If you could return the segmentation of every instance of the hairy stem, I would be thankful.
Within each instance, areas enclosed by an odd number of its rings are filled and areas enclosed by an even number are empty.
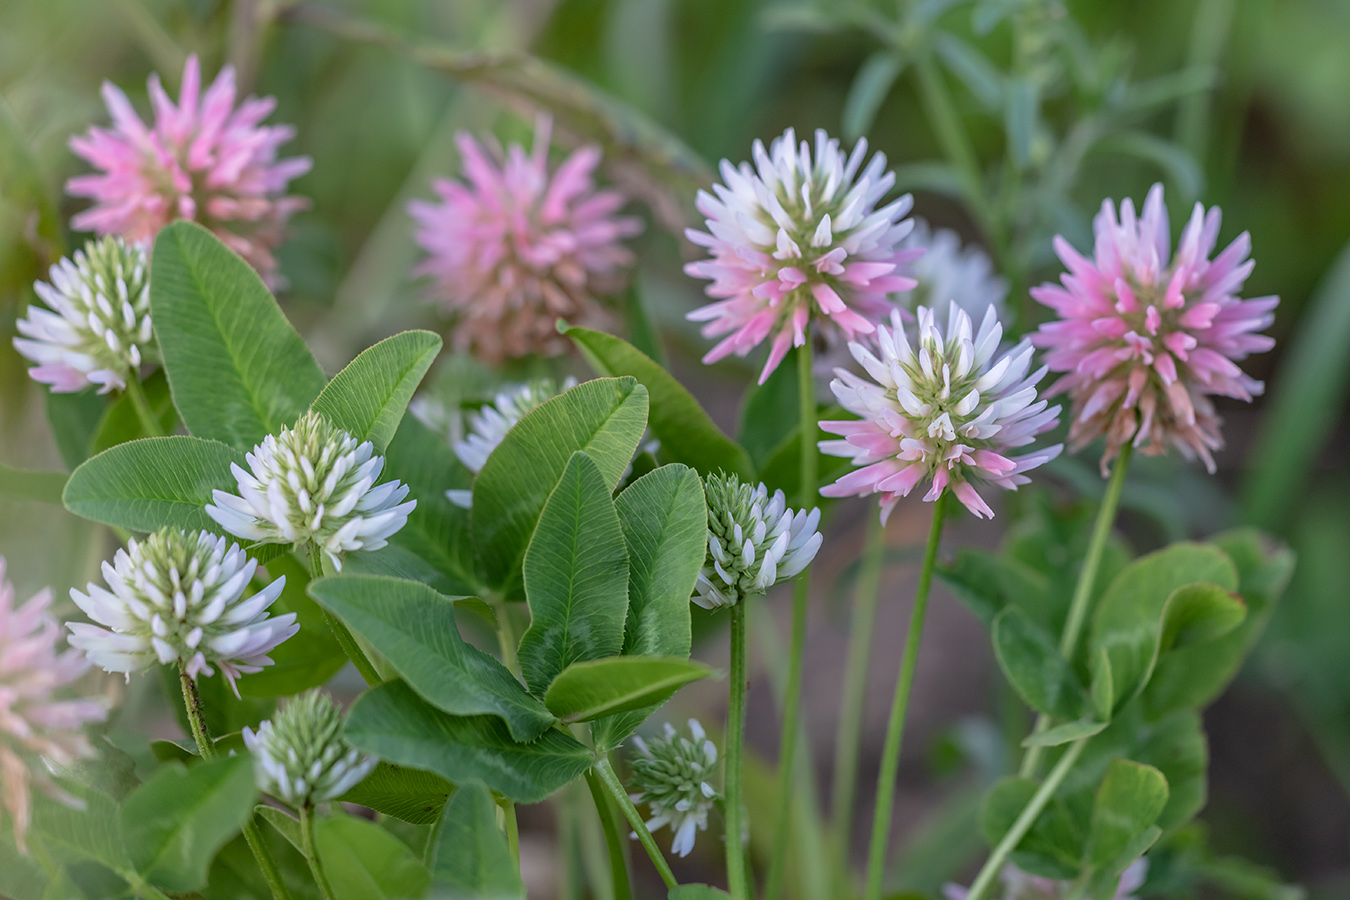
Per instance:
[[[318,858],[315,837],[315,822],[312,809],[307,805],[299,809],[301,827],[302,851],[323,900],[333,900],[333,892],[321,862]]]
[[[927,603],[943,525],[950,500],[950,491],[944,491],[935,502],[931,525],[890,714],[879,773],[873,825],[868,860],[865,900],[879,900],[882,889],[896,783],[906,715],[926,613]]]
[[[669,866],[637,809],[632,802],[607,757],[602,757],[591,767],[611,798],[623,812],[628,821],[668,889],[674,888],[678,884]]]
[[[599,778],[594,771],[587,771],[586,781],[601,822],[608,851],[614,895],[615,900],[631,900],[632,895],[622,830],[617,816],[606,794]]]
[[[747,876],[742,840],[745,829],[743,823],[742,785],[743,771],[742,753],[747,673],[746,656],[745,599],[730,607],[731,623],[730,673],[728,719],[725,738],[725,832],[724,839],[729,893],[738,900],[749,900]]]

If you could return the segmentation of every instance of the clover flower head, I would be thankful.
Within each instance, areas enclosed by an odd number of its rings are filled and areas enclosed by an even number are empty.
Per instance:
[[[1004,888],[1000,900],[1058,900],[1069,895],[1074,885],[1074,881],[1061,881],[1040,876],[1031,875],[1011,864],[1006,864],[999,874]],[[1122,874],[1112,900],[1139,900],[1136,893],[1147,879],[1148,860],[1141,857],[1129,865]],[[966,900],[969,892],[966,887],[948,883],[943,889],[945,900]]]
[[[386,546],[388,537],[402,528],[417,501],[402,502],[410,489],[397,480],[375,485],[384,467],[384,457],[374,454],[371,442],[361,442],[332,424],[315,411],[304,413],[295,424],[267,437],[245,456],[250,470],[231,464],[239,495],[219,490],[213,492],[214,503],[206,506],[206,513],[233,535],[249,541],[317,546],[340,571],[343,553],[358,550],[376,550]]]
[[[683,857],[692,852],[697,832],[707,828],[708,812],[714,805],[717,793],[710,783],[717,764],[718,750],[695,718],[688,721],[690,736],[686,736],[666,722],[662,735],[646,740],[636,736],[633,741],[638,751],[630,761],[633,782],[640,790],[629,796],[633,803],[647,803],[653,815],[645,824],[653,831],[668,825],[674,833],[671,852]]]
[[[258,788],[297,809],[306,808],[338,798],[366,778],[378,763],[377,759],[350,747],[342,737],[342,711],[329,695],[317,689],[313,689],[288,701],[272,719],[262,721],[256,732],[245,726],[242,737],[254,758]]]
[[[696,206],[706,218],[707,232],[687,230],[688,240],[709,250],[711,258],[687,264],[686,273],[712,281],[705,292],[716,301],[689,313],[689,320],[703,322],[704,337],[726,336],[705,355],[703,362],[712,363],[733,353],[743,357],[772,335],[769,357],[759,377],[761,385],[777,367],[791,346],[803,346],[811,321],[851,339],[869,333],[894,307],[888,295],[914,288],[915,282],[900,272],[923,251],[900,246],[913,224],[904,217],[913,203],[909,194],[876,208],[895,183],[894,173],[885,172],[886,157],[877,152],[863,168],[868,144],[862,138],[848,155],[822,129],[816,132],[815,151],[790,128],[766,149],[758,139],[753,146],[754,166],[745,161],[737,167],[723,159],[720,168],[724,183],[714,185],[712,194],[700,190]]]
[[[1035,299],[1054,310],[1059,318],[1042,325],[1033,340],[1046,350],[1045,361],[1052,371],[1064,373],[1049,393],[1068,393],[1073,411],[1068,443],[1074,450],[1104,436],[1103,474],[1126,441],[1150,456],[1175,446],[1187,459],[1201,458],[1210,472],[1216,471],[1212,452],[1223,447],[1219,418],[1209,397],[1217,395],[1249,401],[1264,390],[1262,383],[1245,374],[1236,364],[1250,354],[1270,350],[1275,340],[1260,333],[1273,322],[1277,296],[1243,299],[1237,296],[1252,269],[1249,234],[1243,233],[1211,260],[1221,223],[1221,210],[1196,204],[1173,255],[1162,184],[1151,188],[1138,217],[1131,200],[1124,199],[1118,212],[1108,199],[1094,220],[1095,246],[1092,260],[1081,255],[1062,238],[1056,237],[1055,250],[1068,269],[1057,284],[1044,284],[1030,291]]]
[[[114,237],[88,241],[83,249],[51,266],[48,282],[37,281],[33,288],[46,307],[34,305],[15,323],[20,336],[13,340],[17,350],[36,365],[28,371],[35,380],[49,385],[54,392],[76,392],[95,385],[101,393],[125,388],[128,380],[135,377],[143,361],[154,352],[151,320],[149,315],[148,262],[144,247]]]
[[[913,289],[900,295],[899,301],[907,310],[925,306],[933,310],[939,322],[948,318],[948,305],[955,302],[975,321],[981,321],[987,309],[993,308],[1001,321],[1005,313],[1004,305],[1009,289],[1006,280],[998,276],[988,255],[978,246],[964,244],[957,233],[949,229],[932,229],[926,220],[915,217],[913,230],[898,244],[902,249],[923,251],[913,264],[910,273],[917,284]]]
[[[775,491],[771,498],[766,485],[747,485],[733,475],[714,474],[705,480],[708,515],[708,553],[704,567],[698,577],[693,602],[707,609],[735,605],[748,595],[763,593],[773,586],[797,575],[813,560],[822,542],[818,529],[820,509],[796,511],[787,507],[783,491]]]
[[[432,277],[436,299],[457,319],[453,345],[494,363],[534,353],[553,355],[564,351],[569,343],[554,327],[560,316],[575,324],[604,325],[608,319],[598,298],[621,289],[634,256],[621,242],[641,230],[640,219],[617,215],[626,198],[614,189],[596,189],[593,174],[601,159],[600,149],[591,145],[577,150],[550,173],[548,161],[552,120],[542,115],[537,121],[532,152],[517,144],[487,150],[466,133],[458,136],[464,180],[438,179],[432,184],[441,202],[412,201],[407,210],[419,226],[414,238],[429,256],[414,272]]]
[[[205,531],[194,533],[167,528],[138,541],[133,539],[102,567],[106,588],[89,582],[85,593],[73,588],[70,597],[95,624],[68,622],[71,646],[83,651],[92,662],[109,672],[132,673],[159,664],[181,663],[190,677],[211,676],[217,666],[237,695],[236,679],[243,674],[258,672],[273,662],[267,654],[299,630],[294,612],[272,617],[268,611],[285,586],[284,575],[252,596],[244,596],[258,566],[238,545]]]
[[[552,379],[539,379],[526,383],[507,386],[497,393],[493,401],[467,416],[467,433],[463,439],[454,442],[453,449],[462,464],[470,471],[476,474],[483,468],[488,458],[515,424],[528,413],[550,399],[577,385],[575,378],[568,377],[560,384]]]
[[[25,838],[31,815],[31,788],[34,784],[59,800],[70,800],[51,780],[50,766],[63,767],[94,753],[82,727],[107,718],[107,705],[98,699],[61,696],[89,667],[79,651],[57,648],[63,632],[50,611],[51,592],[45,589],[17,607],[15,588],[6,578],[6,560],[0,556],[0,802],[10,816],[17,845],[26,852]]]
[[[1025,473],[1059,455],[1059,445],[1018,456],[1009,453],[1055,425],[1059,411],[1036,397],[1036,386],[1046,372],[1044,368],[1028,374],[1034,349],[1026,339],[1003,355],[998,352],[1003,329],[993,308],[988,308],[977,331],[961,306],[950,303],[945,335],[927,306],[917,309],[916,340],[912,342],[899,313],[893,314],[891,327],[878,327],[875,352],[856,341],[850,349],[871,380],[839,368],[831,387],[841,405],[860,419],[821,422],[822,429],[843,439],[820,441],[819,448],[826,454],[850,458],[857,468],[821,490],[823,496],[838,497],[878,493],[884,522],[898,500],[927,478],[932,483],[924,499],[933,502],[949,487],[970,511],[980,517],[993,517],[993,511],[972,485],[977,481],[1009,490],[1029,481]]]
[[[293,127],[260,125],[276,106],[274,98],[247,98],[236,108],[235,70],[226,65],[203,94],[199,61],[194,54],[186,61],[177,105],[165,93],[157,74],[150,75],[148,88],[155,121],[147,128],[123,91],[106,81],[101,91],[112,118],[112,129],[91,127],[87,134],[71,138],[70,149],[101,171],[72,178],[65,187],[70,196],[91,198],[96,204],[73,218],[72,228],[120,235],[130,242],[151,242],[162,227],[179,218],[200,222],[249,263],[274,287],[280,282],[273,252],[283,238],[287,218],[308,205],[306,199],[285,195],[288,182],[310,170],[310,160],[305,157],[277,160],[278,148],[295,136]]]

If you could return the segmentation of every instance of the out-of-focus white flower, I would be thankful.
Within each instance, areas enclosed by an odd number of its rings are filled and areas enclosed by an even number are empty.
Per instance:
[[[997,317],[1002,321],[1005,312],[1004,303],[1009,290],[1007,282],[995,272],[989,256],[978,246],[963,244],[959,235],[950,229],[932,229],[927,221],[916,217],[913,230],[898,244],[901,249],[924,251],[911,265],[909,273],[917,283],[914,288],[898,295],[898,301],[910,311],[920,306],[931,308],[940,321],[949,318],[949,304],[956,303],[975,321],[981,321],[988,309],[993,308]]]
[[[85,593],[72,588],[70,597],[97,625],[69,622],[70,643],[106,671],[130,674],[158,664],[182,663],[190,678],[212,674],[217,666],[238,695],[235,680],[242,674],[257,672],[273,662],[266,654],[300,630],[294,612],[272,617],[267,611],[285,586],[284,575],[253,596],[243,596],[258,566],[238,545],[204,531],[195,534],[166,528],[140,541],[134,539],[101,568],[108,588],[89,583]]]
[[[242,737],[254,758],[259,789],[298,809],[338,798],[366,778],[378,763],[377,759],[350,747],[342,737],[342,712],[332,698],[316,688],[288,701],[271,720],[263,720],[256,732],[245,726]]]
[[[763,593],[776,584],[794,577],[810,564],[823,540],[817,529],[820,517],[819,509],[797,511],[787,508],[783,491],[775,491],[771,498],[765,485],[746,485],[733,475],[710,475],[705,481],[708,516],[709,551],[706,563],[698,578],[693,602],[707,609],[734,605],[748,595]]]
[[[636,736],[633,741],[639,753],[630,760],[633,781],[640,790],[629,796],[633,803],[646,803],[654,815],[645,823],[651,832],[668,825],[674,833],[671,852],[683,857],[692,851],[697,831],[706,830],[709,810],[713,807],[717,793],[710,783],[717,764],[718,751],[695,718],[688,721],[691,737],[686,737],[667,722],[663,734],[648,741]]]
[[[523,384],[509,385],[497,393],[493,401],[467,416],[467,435],[453,444],[454,451],[463,465],[475,474],[482,470],[488,458],[513,426],[528,413],[550,399],[577,385],[576,378],[568,377],[560,385],[552,379],[540,379]]]
[[[387,538],[402,528],[417,501],[402,502],[409,488],[396,480],[376,486],[385,458],[374,454],[371,442],[360,443],[313,411],[303,414],[294,425],[264,439],[246,456],[250,472],[231,464],[240,495],[216,490],[205,512],[232,534],[249,541],[318,546],[340,571],[342,554],[350,551],[379,549],[387,545]]]
[[[20,336],[13,340],[17,350],[36,365],[28,371],[31,377],[58,392],[76,392],[95,385],[101,393],[124,388],[148,355],[154,355],[149,305],[147,256],[143,246],[125,243],[119,236],[88,241],[83,249],[51,266],[50,283],[38,280],[33,288],[46,307],[34,305],[15,323]]]

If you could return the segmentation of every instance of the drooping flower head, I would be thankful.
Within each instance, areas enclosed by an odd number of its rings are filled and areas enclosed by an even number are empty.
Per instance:
[[[254,758],[257,781],[260,790],[298,810],[338,798],[366,778],[378,763],[377,759],[350,747],[342,737],[342,711],[329,695],[316,688],[288,701],[272,719],[262,721],[256,733],[246,726],[243,730],[244,741]]]
[[[12,822],[16,842],[21,851],[26,849],[25,837],[30,818],[30,787],[35,784],[62,800],[66,795],[50,781],[48,764],[63,767],[94,753],[82,729],[85,725],[106,719],[107,707],[100,699],[64,698],[59,695],[87,670],[88,664],[78,650],[57,650],[62,631],[50,612],[51,592],[45,589],[17,607],[15,589],[6,578],[6,560],[0,556],[0,799]]]
[[[688,722],[690,737],[680,733],[669,723],[665,723],[663,734],[647,740],[635,736],[633,742],[638,752],[631,758],[632,780],[640,790],[629,797],[635,803],[646,803],[653,815],[646,823],[651,832],[668,825],[674,833],[671,852],[686,857],[693,849],[697,831],[707,829],[708,814],[718,794],[710,783],[717,765],[718,751],[695,718]]]
[[[547,164],[552,121],[543,115],[537,122],[533,149],[529,153],[518,143],[489,151],[467,134],[457,136],[465,180],[438,179],[432,184],[442,202],[411,201],[407,209],[418,225],[416,240],[429,256],[415,271],[433,278],[436,299],[457,319],[453,346],[470,350],[491,364],[533,353],[558,354],[570,343],[556,331],[556,320],[561,317],[574,324],[603,325],[607,319],[599,298],[621,289],[633,255],[620,241],[642,230],[639,219],[616,215],[626,200],[618,191],[595,188],[593,174],[601,159],[600,149],[591,145],[576,151],[551,173]]]
[[[147,84],[154,113],[154,124],[147,128],[122,90],[106,81],[101,92],[114,122],[111,130],[92,126],[87,134],[70,139],[71,149],[101,172],[72,178],[65,187],[70,196],[93,198],[95,205],[72,219],[73,228],[123,236],[129,242],[150,242],[165,225],[180,218],[200,222],[254,267],[271,286],[277,286],[278,272],[273,250],[283,241],[286,219],[308,205],[304,198],[285,195],[289,181],[310,170],[308,157],[277,160],[278,149],[295,135],[293,127],[260,125],[275,107],[275,98],[247,98],[237,107],[234,69],[226,65],[203,94],[199,62],[194,54],[186,61],[177,105],[165,93],[157,74],[152,74]]]
[[[913,226],[905,217],[913,202],[908,194],[878,209],[877,204],[896,182],[880,152],[863,168],[867,140],[860,140],[849,155],[821,129],[816,132],[815,152],[790,128],[766,150],[759,140],[753,146],[754,167],[744,161],[738,168],[725,159],[719,167],[725,184],[713,185],[713,195],[700,190],[696,206],[707,218],[708,232],[687,230],[689,240],[709,250],[712,258],[687,264],[686,273],[712,281],[705,293],[717,300],[689,314],[688,319],[702,322],[705,337],[726,336],[703,357],[708,364],[734,353],[743,357],[772,335],[769,357],[759,379],[763,384],[791,347],[804,345],[808,323],[840,331],[848,340],[869,333],[894,309],[888,295],[913,288],[916,282],[900,273],[903,266],[923,253],[921,249],[903,249],[899,244]]]
[[[999,874],[1004,890],[998,900],[1059,900],[1070,895],[1076,883],[1072,880],[1062,881],[1029,874],[1011,864],[1006,864]],[[1138,900],[1136,893],[1147,879],[1148,860],[1141,857],[1129,865],[1122,874],[1112,900]],[[948,884],[943,887],[943,894],[946,900],[966,900],[970,890],[958,885]]]
[[[1104,435],[1106,442],[1102,471],[1127,441],[1150,456],[1175,446],[1187,459],[1201,458],[1210,472],[1216,470],[1211,452],[1223,447],[1219,418],[1209,397],[1218,395],[1250,401],[1264,386],[1241,371],[1236,362],[1274,346],[1273,338],[1259,333],[1272,323],[1277,296],[1244,300],[1237,296],[1252,268],[1249,236],[1245,231],[1212,260],[1222,214],[1197,203],[1172,256],[1169,224],[1161,183],[1152,187],[1137,218],[1131,199],[1121,202],[1119,217],[1108,199],[1094,220],[1095,258],[1084,258],[1062,238],[1056,237],[1055,250],[1068,269],[1059,285],[1045,284],[1031,291],[1032,296],[1060,317],[1043,325],[1034,338],[1051,370],[1064,373],[1049,393],[1069,393],[1073,415],[1068,441],[1075,450]]]
[[[357,550],[377,550],[387,545],[387,538],[402,528],[417,501],[403,502],[409,487],[396,480],[375,485],[384,467],[384,457],[374,454],[371,442],[360,442],[313,411],[307,411],[295,424],[267,437],[246,456],[249,472],[232,463],[239,495],[216,489],[206,512],[228,532],[249,541],[319,547],[339,571],[344,553]]]
[[[923,305],[932,309],[940,322],[949,316],[948,306],[953,303],[961,306],[973,321],[982,321],[986,311],[992,307],[1000,320],[1004,319],[1004,304],[1009,289],[1006,280],[998,276],[988,255],[979,246],[963,244],[959,234],[949,229],[932,229],[926,220],[915,217],[913,230],[898,244],[901,249],[923,252],[913,264],[910,273],[917,285],[911,290],[903,293],[897,299],[903,307],[911,310]]]
[[[820,441],[819,448],[826,454],[851,458],[856,468],[820,492],[833,497],[879,493],[883,522],[900,498],[926,479],[932,483],[924,499],[933,502],[948,488],[978,517],[992,517],[993,512],[973,486],[978,482],[1012,490],[1029,480],[1024,473],[1058,456],[1060,445],[1018,456],[1010,454],[1056,424],[1059,411],[1036,397],[1036,386],[1046,372],[1044,368],[1028,374],[1034,349],[1026,339],[1003,355],[998,352],[1003,330],[992,307],[987,310],[977,332],[961,306],[950,304],[946,333],[937,325],[932,309],[920,306],[914,343],[897,312],[890,327],[878,327],[875,352],[855,341],[852,352],[872,381],[839,368],[831,387],[842,406],[860,419],[820,422],[821,429],[844,439]]]
[[[160,664],[181,663],[190,678],[213,675],[217,666],[237,694],[236,678],[259,671],[273,662],[267,654],[298,631],[295,613],[272,616],[268,611],[285,586],[284,575],[252,596],[244,596],[258,565],[239,545],[205,531],[194,533],[166,527],[140,541],[133,539],[101,568],[107,588],[89,582],[85,593],[72,588],[70,597],[95,624],[69,622],[70,645],[83,651],[93,663],[107,671],[130,674]]]
[[[36,364],[28,373],[37,381],[50,385],[53,392],[76,392],[95,385],[101,393],[124,388],[148,356],[155,354],[149,307],[147,254],[142,246],[125,243],[119,236],[88,241],[83,249],[51,266],[48,282],[37,281],[33,288],[46,307],[34,305],[15,323],[20,336],[13,339],[17,351]]]
[[[780,489],[770,496],[764,483],[749,486],[733,475],[714,474],[704,479],[708,513],[708,553],[704,567],[697,579],[693,602],[706,609],[735,605],[748,595],[765,593],[770,587],[796,576],[813,560],[822,542],[818,529],[820,509],[796,511],[787,507],[785,496]]]

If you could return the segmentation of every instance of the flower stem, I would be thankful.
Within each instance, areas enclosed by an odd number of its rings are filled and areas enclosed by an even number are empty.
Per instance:
[[[1085,737],[1073,742],[1037,790],[1005,836],[1000,841],[984,864],[968,892],[967,900],[984,900],[1008,857],[1025,835],[1059,786],[1068,774],[1091,738]]]
[[[900,754],[908,702],[913,681],[931,584],[942,530],[950,498],[950,491],[944,491],[934,504],[933,515],[891,709],[878,779],[873,825],[868,860],[865,900],[878,900],[881,896]]]
[[[1060,643],[1060,655],[1072,665],[1083,626],[1103,553],[1115,520],[1132,452],[1132,445],[1126,442],[1114,464],[1106,491],[1096,517],[1087,550],[1071,601]],[[1022,762],[1019,773],[1023,777],[1030,777],[1035,774],[1043,747],[1034,746],[1029,748]],[[1043,733],[1050,726],[1050,716],[1039,714],[1032,734]]]
[[[592,767],[592,771],[596,774],[612,800],[619,806],[661,877],[667,889],[675,888],[678,884],[669,866],[637,809],[632,802],[607,757],[600,757]]]
[[[314,831],[315,825],[313,811],[306,805],[299,810],[300,814],[302,846],[302,851],[323,900],[333,900],[333,892],[321,862],[318,858]]]
[[[856,788],[862,722],[872,639],[875,623],[880,581],[886,546],[885,528],[876,514],[869,521],[864,553],[856,589],[853,615],[850,621],[845,675],[836,740],[836,755],[832,793],[832,821],[836,842],[837,868],[847,883],[848,863]]]
[[[193,680],[188,674],[186,665],[180,661],[179,668],[180,682],[189,724],[201,758],[207,761],[217,758],[217,753],[206,722],[200,695]],[[279,870],[264,842],[254,819],[251,815],[241,829],[275,900],[291,900],[291,896],[283,881]]]
[[[608,850],[614,896],[614,900],[631,900],[632,894],[622,832],[617,816],[595,771],[586,771],[586,781],[599,816]]]
[[[503,815],[509,848],[518,870],[520,865],[520,851],[519,828],[515,802],[507,800],[502,803]]]
[[[353,664],[368,686],[376,686],[384,681],[343,622],[324,607],[325,618],[333,634],[346,655]],[[311,579],[318,579],[330,573],[323,552],[316,544],[309,542],[307,550],[307,559]]]
[[[802,677],[810,593],[810,566],[794,582],[792,624],[778,766],[777,804],[774,836],[765,890],[766,897],[780,897],[785,874],[795,793],[793,789],[801,707]],[[806,510],[815,502],[818,486],[818,467],[816,437],[818,429],[811,335],[808,327],[804,345],[796,349],[799,399],[800,468],[799,506]]]
[[[131,402],[143,431],[146,437],[158,437],[163,436],[163,429],[152,411],[142,386],[140,382],[133,373],[127,380],[124,392]]]
[[[725,788],[725,829],[724,840],[729,893],[738,900],[749,900],[747,874],[741,838],[744,834],[742,795],[743,764],[742,755],[747,679],[746,654],[745,599],[730,607],[730,673],[728,719],[725,738],[726,754],[724,774]]]

